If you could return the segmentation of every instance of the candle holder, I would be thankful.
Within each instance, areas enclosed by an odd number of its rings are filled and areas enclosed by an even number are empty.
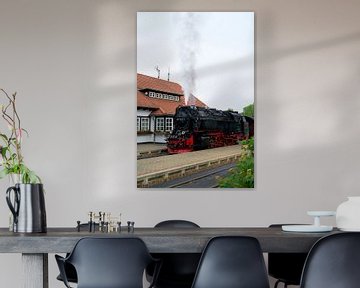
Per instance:
[[[335,216],[337,212],[331,211],[309,211],[306,213],[310,216],[314,217],[314,221],[312,225],[308,224],[300,225],[282,225],[282,229],[283,231],[292,232],[329,232],[333,230],[333,226],[321,225],[320,222],[320,217]]]

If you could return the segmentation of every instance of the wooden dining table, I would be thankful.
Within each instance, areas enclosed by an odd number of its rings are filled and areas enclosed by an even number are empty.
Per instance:
[[[234,235],[251,236],[257,238],[264,253],[273,252],[285,253],[290,252],[297,253],[308,252],[314,243],[320,238],[333,233],[339,233],[336,229],[331,232],[323,233],[313,233],[283,232],[280,227],[234,227],[212,228],[137,228],[129,232],[126,226],[119,232],[113,232],[109,233],[97,231],[95,232],[90,232],[86,229],[79,231],[75,228],[48,228],[47,233],[31,233],[25,234],[9,232],[7,228],[0,228],[0,253],[22,253],[23,288],[48,288],[48,253],[66,253],[71,251],[77,241],[84,237],[139,237],[145,242],[148,248],[151,253],[201,253],[209,239],[216,236],[229,235]]]

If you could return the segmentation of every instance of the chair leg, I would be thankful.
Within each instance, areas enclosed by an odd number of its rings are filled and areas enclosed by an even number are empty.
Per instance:
[[[277,280],[274,285],[274,288],[277,288],[279,284],[280,283],[284,283],[284,286],[282,287],[287,288],[288,287],[287,283],[280,280]]]

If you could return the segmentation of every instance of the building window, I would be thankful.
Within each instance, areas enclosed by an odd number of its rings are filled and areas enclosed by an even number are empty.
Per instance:
[[[141,131],[149,131],[150,121],[149,121],[150,119],[146,117],[146,118],[144,117],[142,118],[141,119]]]
[[[140,117],[137,117],[137,131],[140,131],[141,127],[141,121]]]
[[[152,98],[164,99],[168,100],[175,101],[179,102],[180,101],[180,97],[164,93],[155,92],[153,91],[148,91],[150,92],[145,92],[145,95],[147,95]]]
[[[172,131],[173,129],[173,118],[167,117],[165,120],[165,131]]]
[[[149,131],[150,129],[150,121],[149,117],[137,117],[137,131]]]
[[[156,118],[156,131],[164,131],[164,119],[165,118],[160,117]]]

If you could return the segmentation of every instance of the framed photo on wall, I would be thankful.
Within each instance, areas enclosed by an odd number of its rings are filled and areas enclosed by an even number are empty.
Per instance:
[[[254,129],[255,125],[254,104],[254,12],[137,12],[137,188],[254,188]]]

